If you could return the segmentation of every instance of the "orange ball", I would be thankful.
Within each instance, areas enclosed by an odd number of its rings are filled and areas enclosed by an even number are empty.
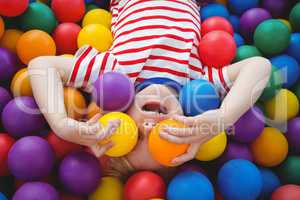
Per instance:
[[[12,93],[13,93],[14,97],[21,96],[33,96],[32,90],[30,82],[28,75],[28,71],[27,68],[22,68],[24,69],[19,70],[14,76],[12,80],[10,88]]]
[[[90,119],[95,115],[99,113],[102,113],[101,109],[97,105],[95,102],[91,102],[93,103],[90,103],[87,109],[87,119]]]
[[[0,46],[8,49],[15,53],[18,51],[16,49],[17,43],[19,39],[23,33],[22,31],[15,29],[9,29],[5,31],[3,36],[0,42]]]
[[[0,39],[3,35],[5,30],[5,24],[1,16],[0,17]]]
[[[175,158],[185,153],[187,150],[189,146],[188,144],[178,144],[172,143],[163,139],[159,136],[161,130],[166,126],[168,126],[178,128],[185,128],[184,124],[181,123],[174,120],[164,120],[155,126],[152,130],[150,134],[148,144],[149,150],[153,158],[161,164],[167,166],[175,166],[171,163],[174,158]]]
[[[85,115],[86,105],[85,99],[81,93],[77,90],[73,88],[64,88],[64,99],[65,107],[67,111],[68,115],[68,117],[78,120],[83,119],[84,115]]]
[[[56,53],[56,46],[54,41],[49,34],[43,31],[37,30],[32,30],[23,34],[20,38],[17,43],[17,53],[20,59],[23,63],[27,64],[34,58],[41,56],[54,56]]]
[[[264,167],[273,167],[278,165],[282,162],[283,162],[286,157],[288,153],[288,144],[287,140],[283,134],[278,130],[274,128],[268,127],[263,130],[263,131],[261,135],[251,144],[251,149],[255,162],[260,165]]]

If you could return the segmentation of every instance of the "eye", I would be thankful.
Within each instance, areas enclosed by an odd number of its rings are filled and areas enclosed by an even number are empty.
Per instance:
[[[149,102],[151,103],[146,103],[142,108],[143,111],[150,112],[155,112],[163,114],[168,114],[168,112],[167,108],[163,106],[159,103]]]

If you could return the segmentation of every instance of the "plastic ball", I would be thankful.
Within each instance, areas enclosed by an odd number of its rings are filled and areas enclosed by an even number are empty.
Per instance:
[[[0,37],[1,39],[3,35],[5,30],[5,23],[0,15]]]
[[[42,3],[37,2],[35,3],[31,3],[26,11],[20,18],[20,24],[22,29],[26,31],[34,29],[36,29],[44,31],[50,34],[52,33],[57,24],[57,22],[53,12],[52,11],[48,6]]]
[[[75,89],[70,87],[66,87],[65,89],[64,87],[64,99],[65,107],[69,117],[75,119],[79,120],[84,118],[85,111],[87,106],[86,105],[85,99],[83,95],[79,91]]]
[[[223,132],[218,135],[212,138],[212,139],[205,143],[201,145],[197,153],[196,158],[197,160],[202,161],[210,161],[215,159],[222,155],[226,147],[227,143],[227,137],[225,132]]]
[[[95,102],[91,102],[93,103],[90,103],[87,109],[87,119],[91,119],[94,115],[101,113],[102,113],[102,111],[97,105]]]
[[[102,110],[107,111],[126,111],[133,102],[134,94],[134,86],[131,80],[127,76],[120,73],[114,72],[107,72],[99,77],[94,83],[93,94],[93,99]],[[112,93],[111,91],[117,91],[119,92]]]
[[[82,27],[84,27],[91,24],[100,24],[104,26],[109,29],[111,28],[111,23],[112,17],[111,13],[106,10],[102,9],[94,9],[90,11],[84,16],[82,23]]]
[[[23,34],[18,41],[17,46],[17,52],[19,57],[24,64],[28,64],[32,59],[41,56],[54,56],[56,53],[56,46],[54,40],[45,32],[38,30],[32,30]]]
[[[17,97],[8,103],[3,110],[2,115],[2,123],[5,130],[11,135],[15,137],[21,137],[36,134],[42,130],[44,130],[46,123],[42,115],[39,110],[37,105],[33,98],[24,96],[25,97]],[[16,122],[17,119],[17,124]]]
[[[64,158],[67,155],[73,152],[77,151],[81,149],[81,146],[77,144],[69,142],[58,137],[54,132],[50,132],[46,138],[46,139],[51,146],[54,151],[56,158],[60,160]]]
[[[200,173],[191,171],[189,172],[184,172],[177,175],[173,178],[169,184],[167,192],[167,199],[170,200],[200,200],[198,199],[205,200],[214,200],[214,194],[213,187],[211,183],[208,179],[207,177]]]
[[[112,177],[103,177],[101,180],[101,182],[97,189],[89,196],[89,200],[100,200],[98,199],[105,200],[123,200],[123,185],[121,181],[116,178]]]
[[[244,46],[240,46],[237,50],[237,51],[234,61],[237,62],[253,57],[260,56],[262,56],[261,52],[254,46],[250,45],[242,45]]]
[[[98,24],[92,24],[85,26],[80,32],[78,36],[77,43],[77,44],[79,48],[85,45],[88,45],[92,46],[98,50],[98,51],[103,52],[107,51],[111,46],[112,44],[113,38],[112,34],[109,29],[108,29],[102,25]]]
[[[99,121],[104,127],[108,125],[109,121],[119,119],[121,122],[119,127],[113,135],[108,139],[102,142],[106,143],[110,141],[114,142],[114,146],[105,153],[107,155],[113,157],[118,157],[123,156],[131,152],[137,143],[138,137],[138,130],[137,126],[135,122],[131,117],[126,114],[118,112],[112,112],[105,115],[99,119]]]
[[[282,86],[287,88],[293,86],[298,80],[300,76],[300,68],[299,64],[294,58],[287,55],[281,55],[279,56],[278,56],[271,58],[271,64],[275,66],[282,71],[283,76],[285,79],[283,84],[284,85]]]
[[[10,1],[5,0],[1,0],[0,3],[0,15],[10,17],[14,17],[20,15],[27,9],[29,2],[29,0],[8,0]]]
[[[263,185],[262,190],[260,196],[261,199],[270,199],[271,194],[279,187],[281,186],[280,180],[279,179],[277,175],[269,169],[265,168],[261,168],[259,169],[262,177],[262,181]]]
[[[285,14],[285,12],[288,8],[289,0],[263,0],[262,2],[262,6],[266,9],[271,13],[273,17],[278,18],[276,17],[284,16]]]
[[[97,158],[90,154],[82,151],[78,151],[80,152],[75,152],[65,157],[61,163],[59,169],[59,178],[65,189],[73,194],[78,195],[87,195],[93,192],[98,186],[101,177],[100,170],[100,166]]]
[[[152,198],[165,198],[166,186],[164,181],[161,177],[154,173],[149,171],[142,171],[137,173],[136,173],[128,179],[125,185],[124,190],[124,199],[129,200],[148,200]]]
[[[214,31],[205,35],[200,42],[199,45],[200,58],[203,63],[204,64],[211,67],[220,68],[230,64],[234,58],[236,54],[236,45],[234,39],[231,35],[226,32],[222,31]]]
[[[30,81],[28,76],[28,72],[27,68],[22,68],[24,69],[19,70],[14,76],[12,80],[11,85],[10,87],[11,91],[15,97],[20,96],[33,96]]]
[[[254,106],[254,107],[247,111],[234,125],[234,134],[233,139],[239,142],[245,143],[249,143],[254,141],[262,132],[264,128],[265,120],[264,116],[262,112],[258,107]]]
[[[84,0],[52,0],[51,5],[52,10],[54,11],[55,15],[60,22],[73,22],[75,23],[81,20],[83,17],[85,13],[85,4]]]
[[[264,167],[273,167],[278,165],[282,162],[283,162],[286,157],[288,153],[288,144],[287,140],[283,134],[278,130],[274,128],[268,127],[266,127],[263,131],[261,135],[251,144],[251,148],[252,154],[256,163]]]
[[[1,115],[4,108],[7,104],[12,98],[10,94],[5,88],[1,87],[0,88],[0,115]]]
[[[291,21],[292,26],[295,31],[300,31],[300,3],[297,3],[293,8],[290,13],[289,18],[290,23]]]
[[[231,160],[237,159],[241,159],[248,160],[252,162],[253,160],[253,159],[250,148],[249,147],[247,144],[243,144],[234,142],[229,142],[227,145],[226,149],[220,158],[220,162],[223,163],[227,162]]]
[[[290,184],[291,185],[285,185],[278,188],[272,195],[270,200],[298,200],[300,195],[300,187],[298,185],[294,185]]]
[[[23,33],[22,31],[15,29],[9,29],[5,31],[3,36],[1,40],[0,41],[0,46],[9,49],[11,52],[16,53],[17,51],[16,49],[17,43],[19,39]]]
[[[237,47],[243,46],[245,44],[245,40],[244,39],[240,34],[236,33],[234,33],[234,39]]]
[[[280,177],[284,184],[295,184],[299,185],[300,183],[300,174],[299,170],[300,164],[300,157],[298,156],[289,156],[282,164],[279,168],[278,171]]]
[[[298,115],[299,109],[299,102],[296,95],[290,91],[286,89],[281,89],[273,98],[265,102],[265,109],[267,117],[268,117],[276,122],[283,122],[293,118]]]
[[[202,23],[201,28],[201,33],[202,37],[206,35],[208,33],[214,31],[224,31],[232,35],[232,37],[234,33],[233,28],[229,21],[225,18],[217,16],[215,16],[207,19]]]
[[[228,3],[230,10],[235,14],[240,15],[246,11],[247,10],[251,8],[258,7],[259,1],[260,0],[242,0],[244,1],[236,0],[229,0]]]
[[[9,175],[9,172],[7,164],[8,155],[9,151],[15,142],[15,141],[12,137],[7,134],[0,133],[0,147],[1,145],[0,154],[0,176],[5,176]]]
[[[52,200],[60,200],[58,192],[56,191],[54,187],[46,183],[40,182],[28,182],[23,185],[17,190],[12,199],[13,200],[31,200],[35,199]]]
[[[231,24],[233,27],[235,32],[239,32],[240,20],[240,18],[239,17],[235,15],[231,15],[228,19]]]
[[[237,160],[232,160],[224,164],[220,170],[217,177],[217,184],[220,192],[225,199],[236,200],[255,200],[259,197],[262,187],[262,178],[260,173],[257,167],[252,163],[246,160],[236,159]]]
[[[209,4],[206,6],[201,8],[200,13],[201,11],[201,19],[204,20],[208,19],[209,18],[214,16],[218,16],[226,18],[228,18],[230,15],[228,10],[224,5],[216,3],[211,3],[213,4]]]
[[[216,89],[213,84],[203,79],[199,79],[188,82],[183,88],[182,88],[179,95],[179,99],[182,107],[186,116],[195,116],[209,110],[212,110],[218,108],[220,104],[220,98],[218,93]]]
[[[53,38],[56,44],[57,50],[57,52],[59,55],[64,54],[75,54],[77,49],[77,39],[78,35],[81,30],[81,27],[78,25],[74,23],[61,23],[61,24],[57,26],[53,34]]]
[[[267,55],[273,55],[278,54],[282,52],[289,46],[291,34],[287,26],[279,20],[271,19],[263,22],[258,26],[254,34],[254,42],[256,47],[262,52]],[[276,42],[274,42],[274,38],[276,38]]]
[[[287,131],[285,135],[287,137],[289,145],[290,148],[297,153],[300,153],[300,119],[299,117],[295,117],[297,118],[292,119],[288,122],[288,126]]]
[[[240,21],[240,31],[241,33],[247,40],[252,41],[253,37],[253,35],[258,25],[264,21],[272,18],[271,14],[266,10],[261,8],[253,8],[248,10],[241,16]]]
[[[50,174],[52,169],[54,166],[54,153],[51,146],[47,141],[42,138],[35,136],[28,136],[23,138],[22,138],[15,143],[10,150],[8,156],[8,166],[10,171],[17,179],[27,181],[36,181],[46,177]]]
[[[291,40],[288,48],[286,52],[288,55],[292,57],[298,61],[299,64],[300,62],[300,33],[293,33],[291,37]]]
[[[271,75],[269,81],[262,94],[260,98],[261,101],[265,101],[269,100],[275,96],[280,90],[283,82],[283,79],[282,74],[280,70],[278,70],[278,68],[274,66],[272,66],[272,70]]]
[[[161,138],[159,134],[162,129],[166,126],[168,126],[176,128],[182,128],[186,127],[183,124],[173,120],[165,120],[163,121],[162,121],[153,128],[149,136],[148,143],[149,152],[150,152],[153,158],[161,164],[167,166],[174,166],[172,163],[173,159],[183,154],[187,151],[189,145],[185,144],[175,144]]]
[[[17,59],[16,55],[7,49],[5,48],[0,48],[0,61],[1,65],[0,66],[0,81],[7,81],[11,79],[13,75],[17,70]]]

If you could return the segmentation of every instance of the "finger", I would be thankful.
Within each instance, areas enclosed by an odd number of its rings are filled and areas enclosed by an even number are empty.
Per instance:
[[[160,135],[160,137],[170,142],[178,144],[189,144],[193,143],[190,141],[194,141],[197,139],[193,137],[179,137],[169,134],[165,132],[161,132]]]
[[[95,123],[99,123],[98,122],[102,115],[99,113],[95,115],[89,120],[88,121],[87,123],[90,125]]]
[[[114,134],[120,125],[120,120],[113,120],[109,121],[109,123],[103,130],[99,132],[97,140],[102,140],[108,138],[113,134]]]
[[[176,158],[172,161],[172,164],[177,165],[179,165],[194,159],[198,151],[199,145],[198,143],[193,143],[195,144],[191,144],[186,154],[183,154],[183,155]]]
[[[179,115],[178,115],[171,116],[173,117],[171,118],[175,120],[181,122],[187,126],[191,126],[195,125],[195,118],[193,117],[187,117]]]
[[[184,137],[195,136],[197,134],[194,128],[176,128],[167,126],[167,127],[164,128],[164,131],[172,135],[180,137]]]

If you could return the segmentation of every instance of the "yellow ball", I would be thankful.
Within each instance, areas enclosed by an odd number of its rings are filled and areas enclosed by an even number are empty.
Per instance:
[[[89,196],[89,200],[123,200],[123,185],[121,181],[116,178],[112,177],[103,177],[99,186],[95,191],[95,192],[93,193]]]
[[[196,159],[200,161],[210,161],[215,159],[222,155],[223,151],[224,152],[227,145],[227,137],[225,132],[223,132],[213,138],[209,141],[202,145],[198,151],[197,156],[196,154]]]
[[[120,126],[116,131],[110,138],[106,140],[101,142],[102,144],[111,141],[114,143],[114,146],[106,152],[106,156],[107,155],[111,157],[118,157],[123,156],[127,154],[131,151],[132,151],[136,144],[137,144],[138,136],[138,130],[137,126],[135,122],[131,117],[126,114],[118,112],[112,112],[105,115],[99,119],[99,121],[104,127],[108,125],[109,121],[117,119],[121,120],[121,122]]]
[[[292,27],[289,21],[285,19],[278,19],[282,22],[286,25],[287,25],[291,33],[292,31]]]
[[[15,96],[13,97],[22,96],[33,96],[30,81],[28,76],[28,72],[27,68],[22,68],[24,69],[19,70],[14,76],[12,80],[10,88],[12,93]]]
[[[290,91],[286,89],[281,89],[275,97],[265,103],[265,109],[267,117],[277,122],[283,122],[295,117],[298,114],[299,110],[299,102],[296,95]]]
[[[111,28],[111,23],[112,17],[111,13],[103,9],[94,9],[90,11],[84,16],[82,24],[82,27],[84,27],[91,24],[100,24],[104,26],[109,29]]]
[[[85,45],[90,45],[97,49],[98,51],[103,52],[107,51],[111,46],[112,45],[113,37],[111,32],[107,28],[102,25],[98,24],[91,24],[86,26],[79,32],[78,39],[77,38],[78,46],[79,48]]]
[[[9,29],[5,31],[3,36],[0,42],[0,46],[8,49],[15,53],[16,53],[17,50],[16,49],[17,43],[19,39],[23,33],[22,31],[14,29]]]

